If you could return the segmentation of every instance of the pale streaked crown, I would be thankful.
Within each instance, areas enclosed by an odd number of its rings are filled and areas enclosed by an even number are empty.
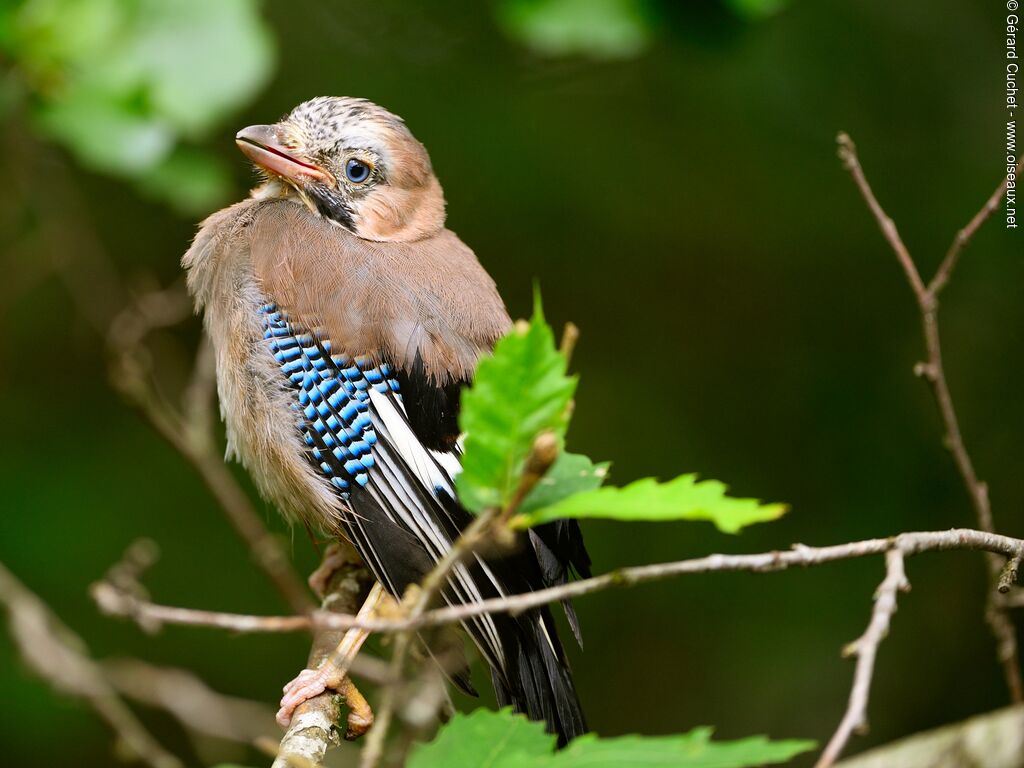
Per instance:
[[[363,238],[378,241],[414,241],[437,234],[444,226],[444,198],[425,147],[413,136],[401,118],[365,99],[338,97],[318,97],[302,103],[274,126],[252,126],[238,133],[238,145],[270,179],[253,193],[258,197],[283,196],[294,198],[325,218]]]

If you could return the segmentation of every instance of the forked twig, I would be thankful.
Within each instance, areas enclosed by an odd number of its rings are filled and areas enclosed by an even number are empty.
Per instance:
[[[905,574],[903,553],[898,548],[886,552],[886,575],[876,592],[870,621],[864,633],[844,649],[844,656],[857,656],[857,662],[847,708],[839,725],[817,762],[815,768],[830,768],[841,753],[852,733],[867,730],[867,709],[876,656],[880,643],[887,636],[892,617],[897,609],[897,594],[910,589]]]
[[[899,234],[896,225],[879,203],[863,171],[854,143],[846,133],[840,133],[837,138],[839,157],[854,181],[902,269],[912,290],[919,309],[927,359],[915,366],[915,372],[927,382],[937,404],[945,433],[943,443],[952,455],[971,502],[979,528],[989,534],[995,531],[986,482],[980,480],[965,444],[945,373],[938,321],[939,295],[946,286],[963,250],[980,227],[998,206],[1007,188],[1008,178],[1004,178],[982,207],[958,233],[932,278],[926,283],[922,278],[918,267]],[[1006,593],[1016,576],[1019,553],[1012,554],[1005,566],[1002,558],[990,552],[988,557],[990,590],[987,601],[986,618],[997,643],[997,657],[1001,663],[1011,699],[1015,704],[1024,701],[1017,636],[1008,615],[1006,602],[1000,599],[1000,593]],[[841,728],[834,738],[834,759],[842,749],[851,731]]]

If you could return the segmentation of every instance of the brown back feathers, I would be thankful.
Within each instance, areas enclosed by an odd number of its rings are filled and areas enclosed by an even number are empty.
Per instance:
[[[204,224],[190,253],[193,262],[247,257],[266,299],[279,305],[293,321],[328,338],[334,351],[388,360],[403,368],[411,367],[418,353],[429,377],[439,383],[470,378],[477,360],[511,324],[492,279],[483,270],[472,251],[447,229],[415,242],[373,242],[364,240],[310,212],[305,206],[288,200],[249,200],[212,216]],[[190,279],[206,282],[195,270],[220,272],[221,265],[192,263]]]

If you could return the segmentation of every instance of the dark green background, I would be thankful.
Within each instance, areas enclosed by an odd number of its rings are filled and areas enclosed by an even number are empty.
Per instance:
[[[494,276],[514,316],[528,313],[532,280],[541,282],[549,320],[574,320],[584,332],[573,362],[582,377],[569,447],[612,462],[615,482],[694,471],[729,482],[736,493],[792,503],[789,517],[730,538],[703,524],[584,524],[597,570],[724,551],[742,552],[973,524],[969,503],[941,443],[937,415],[925,386],[910,373],[922,350],[916,309],[902,275],[834,152],[839,129],[852,133],[877,193],[927,274],[1003,174],[1002,5],[965,2],[798,2],[775,18],[748,25],[714,5],[660,6],[655,42],[645,54],[627,61],[540,58],[502,35],[485,3],[331,3],[297,0],[265,8],[279,46],[279,69],[261,98],[209,142],[235,165],[239,198],[252,178],[231,140],[237,127],[274,120],[302,99],[321,94],[365,95],[402,115],[431,153],[449,203],[449,222]],[[305,660],[306,637],[235,637],[215,631],[171,628],[154,637],[98,615],[85,591],[137,536],[153,537],[164,555],[146,582],[161,603],[271,614],[284,610],[190,468],[107,388],[104,349],[55,279],[37,280],[5,254],[1,362],[0,558],[84,636],[97,656],[128,655],[189,667],[221,691],[270,702]],[[700,576],[589,597],[578,602],[587,648],[572,659],[592,726],[601,734],[676,732],[711,723],[722,738],[752,734],[827,739],[844,709],[853,667],[838,651],[863,630],[883,564],[875,559],[782,574]],[[949,380],[979,472],[989,482],[997,524],[1010,535],[1023,533],[1024,475],[1020,470],[1024,375],[1021,240],[996,214],[971,245],[942,303]],[[878,662],[871,709],[872,733],[856,749],[1003,705],[1007,697],[983,615],[984,563],[976,554],[939,554],[909,562],[913,592],[904,597]],[[53,693],[15,661],[9,637],[0,632],[4,764],[102,766],[111,762],[109,735],[88,710]],[[125,274],[172,282],[195,225],[112,179],[74,171],[104,244]],[[170,366],[187,364],[200,329],[193,320],[159,350]],[[264,504],[267,521],[286,536],[304,573],[317,558],[303,531],[290,532]],[[160,716],[147,717],[168,744],[184,739]]]

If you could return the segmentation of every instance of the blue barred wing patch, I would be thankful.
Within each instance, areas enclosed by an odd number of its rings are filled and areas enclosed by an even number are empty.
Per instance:
[[[346,500],[353,483],[364,486],[369,482],[368,472],[376,464],[372,450],[378,439],[370,413],[370,389],[386,395],[390,390],[400,399],[399,386],[388,364],[375,364],[367,358],[332,352],[330,341],[292,324],[276,304],[268,303],[260,307],[263,323],[264,337],[290,387],[296,394],[294,408],[300,416],[297,425],[308,448],[310,458]]]

